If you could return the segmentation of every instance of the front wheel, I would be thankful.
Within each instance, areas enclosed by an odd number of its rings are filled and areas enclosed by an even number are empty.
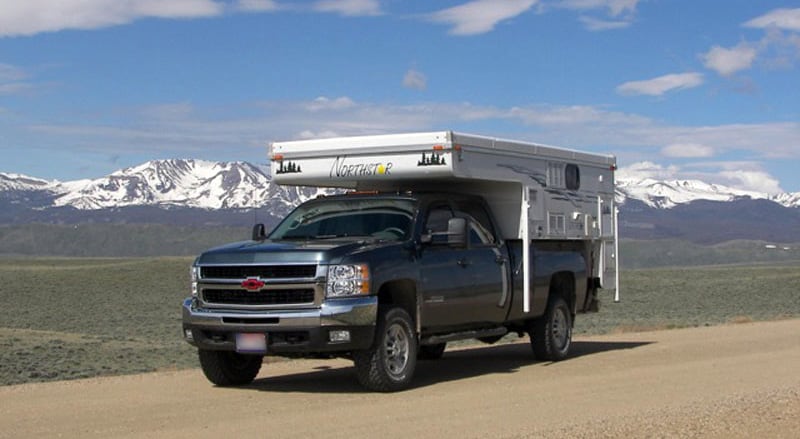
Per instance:
[[[559,296],[551,296],[545,314],[532,322],[529,332],[532,349],[537,359],[548,361],[559,361],[565,359],[568,355],[571,344],[572,328],[572,314],[565,300]]]
[[[208,380],[214,384],[220,386],[231,386],[248,384],[254,380],[261,368],[263,357],[259,355],[248,355],[227,351],[219,351],[200,349],[198,352],[200,363],[203,371]]]
[[[358,380],[366,389],[385,392],[401,390],[405,388],[410,384],[416,365],[418,346],[411,319],[406,311],[398,307],[394,307],[379,311],[375,340],[371,348],[352,353]]]

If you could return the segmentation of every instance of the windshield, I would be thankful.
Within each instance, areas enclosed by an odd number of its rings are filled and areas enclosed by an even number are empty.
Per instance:
[[[311,239],[322,239],[344,237],[372,237],[384,240],[402,240],[409,236],[411,223],[414,213],[414,201],[399,199],[352,198],[348,199],[335,198],[317,200],[303,204],[297,208],[274,229],[268,238],[274,240]]]

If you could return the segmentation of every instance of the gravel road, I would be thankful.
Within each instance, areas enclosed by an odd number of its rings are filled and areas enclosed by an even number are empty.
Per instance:
[[[509,438],[558,437],[795,438],[800,437],[800,319],[581,338],[575,341],[573,358],[559,363],[533,362],[527,342],[448,351],[441,360],[419,363],[414,389],[394,394],[367,393],[357,385],[351,363],[343,360],[268,361],[254,385],[241,388],[215,388],[196,370],[0,387],[0,438],[64,437],[97,438],[119,437],[190,438],[212,437],[393,438]]]

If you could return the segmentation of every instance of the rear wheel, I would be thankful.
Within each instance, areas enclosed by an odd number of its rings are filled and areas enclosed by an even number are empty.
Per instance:
[[[417,356],[417,342],[411,319],[406,311],[398,307],[383,309],[379,312],[375,339],[372,347],[366,350],[353,352],[353,356],[358,380],[365,387],[371,390],[386,392],[400,390],[407,387],[410,383],[415,369]]]
[[[532,349],[537,359],[548,361],[559,361],[565,359],[568,355],[571,344],[572,328],[572,314],[566,301],[560,296],[550,296],[545,314],[532,322],[529,332]]]
[[[208,380],[214,384],[220,386],[231,386],[248,384],[254,380],[258,373],[262,365],[263,357],[259,355],[248,355],[227,351],[217,351],[200,349],[198,352],[200,363],[203,371]]]

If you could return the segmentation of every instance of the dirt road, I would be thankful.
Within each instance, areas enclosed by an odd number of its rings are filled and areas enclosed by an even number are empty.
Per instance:
[[[255,384],[245,388],[213,388],[197,370],[4,387],[0,388],[0,438],[61,437],[192,437],[412,438],[477,437],[525,438],[530,437],[797,437],[800,433],[800,320],[783,321],[582,338],[575,341],[575,357],[559,363],[532,362],[527,342],[448,351],[442,360],[419,363],[414,389],[396,394],[365,393],[357,385],[350,362],[342,360],[299,360],[266,364]]]

